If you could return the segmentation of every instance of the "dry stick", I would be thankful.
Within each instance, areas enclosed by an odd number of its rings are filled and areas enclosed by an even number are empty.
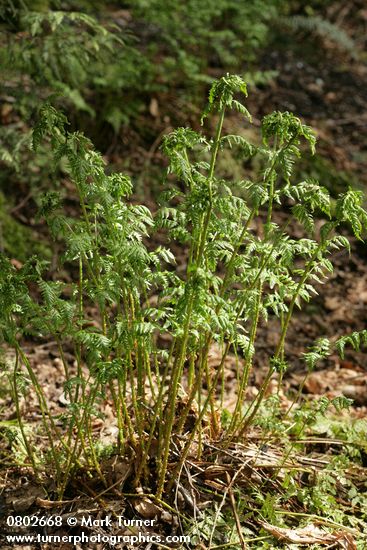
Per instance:
[[[209,550],[213,547],[211,545],[214,534],[215,529],[219,516],[220,512],[224,505],[228,494],[236,479],[242,471],[247,465],[247,462],[244,462],[234,475],[231,481],[230,479],[228,485],[224,490],[222,499],[219,505],[215,515],[213,523],[213,527],[211,531],[208,546],[208,550]],[[227,472],[227,476],[229,477],[228,474]]]
[[[226,473],[227,481],[229,483],[228,488],[228,492],[233,513],[235,520],[237,531],[239,537],[242,550],[247,550],[247,547],[248,548],[243,536],[242,531],[241,525],[238,514],[235,500],[234,495],[232,489],[233,482],[235,478],[235,477],[231,480],[229,475],[227,471]]]
[[[100,499],[100,495],[95,493],[83,480],[79,480],[82,485],[86,490],[92,497],[92,501],[96,500],[101,505],[102,509],[106,512],[108,511],[108,505],[101,497]],[[117,516],[113,509],[110,512],[115,519],[117,519]]]
[[[265,535],[267,536],[262,536],[251,538],[244,538],[243,540],[248,543],[266,540],[273,538],[272,535]],[[233,543],[224,543],[226,544],[216,545],[211,547],[211,550],[216,550],[228,548],[232,547],[232,548],[236,545]]]
[[[178,494],[180,493],[181,496],[194,512],[194,521],[197,522],[196,515],[196,511],[195,496],[193,499],[187,492],[185,488],[181,485],[180,480],[182,474],[182,470],[185,465],[183,464],[180,470],[178,478],[175,482],[176,486],[175,497],[174,502],[176,511],[178,512]],[[183,532],[183,529],[180,516],[178,516],[178,520],[181,531]],[[176,449],[178,447],[175,445]]]
[[[99,499],[100,497],[114,489],[119,485],[123,483],[124,483],[125,479],[126,479],[125,476],[122,476],[119,480],[114,483],[103,490],[90,500],[93,500],[91,501]],[[119,492],[120,494],[122,493],[120,492]]]

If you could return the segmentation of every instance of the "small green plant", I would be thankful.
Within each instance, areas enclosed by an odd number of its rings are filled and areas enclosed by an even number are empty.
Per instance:
[[[242,78],[228,75],[213,83],[202,121],[209,117],[217,122],[213,139],[190,128],[180,128],[165,136],[162,147],[169,161],[166,186],[158,209],[154,212],[129,200],[133,188],[130,178],[120,173],[106,174],[104,162],[85,135],[67,130],[67,119],[49,104],[43,106],[33,136],[33,148],[49,138],[56,163],[63,158],[79,198],[80,218],[67,217],[57,192],[46,192],[39,212],[48,222],[53,238],[64,242],[64,257],[75,273],[75,282],[49,281],[45,275],[46,264],[33,258],[17,269],[1,255],[0,326],[3,340],[16,351],[11,381],[18,422],[30,463],[40,478],[45,469],[54,471],[60,498],[72,476],[82,467],[98,474],[102,483],[107,483],[100,465],[100,456],[91,425],[106,398],[113,402],[118,428],[115,452],[123,454],[131,447],[138,458],[134,479],[136,486],[145,481],[154,487],[158,499],[170,488],[195,440],[199,457],[205,434],[230,440],[244,434],[254,421],[272,377],[277,376],[280,385],[287,366],[285,343],[295,307],[300,307],[316,293],[315,286],[332,272],[331,252],[350,245],[347,238],[339,232],[342,224],[349,223],[358,239],[367,225],[367,215],[362,206],[362,194],[351,189],[339,196],[332,211],[328,191],[315,180],[292,181],[292,174],[304,141],[314,152],[316,139],[312,130],[291,113],[274,112],[262,120],[262,145],[254,146],[242,137],[224,133],[225,114],[234,109],[249,125],[252,119],[243,102],[248,90]],[[62,422],[52,416],[44,393],[22,344],[29,335],[55,341],[64,369],[64,390],[68,406]],[[256,351],[259,323],[266,321],[270,312],[279,318],[279,342],[269,354],[267,374],[257,396],[245,407],[246,391]],[[222,149],[238,146],[246,157],[258,156],[262,170],[253,180],[227,181],[216,177],[216,165]],[[19,405],[19,393],[32,387],[41,411],[43,433],[49,440],[49,449],[43,455],[35,450]],[[243,360],[238,362],[236,406],[222,428],[218,402],[226,357],[231,351]],[[311,368],[330,348],[320,341],[306,358]],[[169,465],[173,435],[178,436],[180,455],[173,470]],[[274,213],[280,206],[287,208],[289,218],[282,228],[275,222]],[[214,342],[222,351],[215,369],[209,366],[209,352]],[[185,263],[178,262],[170,243],[180,243],[187,251]],[[291,222],[303,225],[305,238],[293,238],[290,231]],[[167,240],[165,246],[154,244],[156,231]],[[196,411],[193,425],[186,426],[193,404]],[[76,367],[67,360],[66,349],[73,350]],[[165,335],[169,348],[161,344],[160,335]],[[315,224],[315,217],[321,217],[321,224]]]

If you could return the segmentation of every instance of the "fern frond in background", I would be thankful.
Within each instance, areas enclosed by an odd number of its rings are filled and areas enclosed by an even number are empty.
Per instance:
[[[335,45],[349,54],[352,58],[357,59],[358,57],[358,47],[354,40],[338,25],[318,15],[295,15],[287,17],[282,17],[280,20],[281,23],[287,26],[294,31],[304,31],[318,36],[322,39],[326,39],[332,41]]]

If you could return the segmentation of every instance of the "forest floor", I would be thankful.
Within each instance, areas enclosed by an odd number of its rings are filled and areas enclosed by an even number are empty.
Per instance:
[[[301,169],[300,175],[317,176],[327,188],[340,191],[349,183],[365,190],[367,183],[367,134],[363,131],[367,124],[367,67],[364,58],[352,59],[330,44],[318,57],[316,44],[310,45],[300,34],[296,47],[289,48],[287,43],[274,46],[265,53],[258,69],[278,72],[270,84],[256,89],[250,95],[248,105],[256,126],[263,115],[275,109],[293,111],[316,130],[319,137],[317,156]],[[233,504],[233,491],[226,475],[236,473],[240,489],[250,481],[254,486],[263,487],[269,472],[276,473],[281,455],[278,441],[267,441],[265,447],[256,428],[244,443],[230,446],[225,452],[208,442],[201,463],[189,462],[179,482],[172,507],[155,502],[151,497],[129,499],[125,494],[124,482],[132,472],[129,460],[120,459],[104,464],[112,489],[106,494],[85,479],[78,479],[79,488],[71,488],[67,503],[51,502],[30,479],[27,468],[20,472],[3,462],[0,513],[3,518],[12,510],[19,514],[57,513],[66,517],[71,514],[89,514],[96,518],[101,517],[101,509],[129,516],[137,514],[146,519],[159,517],[158,533],[179,532],[186,515],[196,518],[198,524],[206,522],[214,532],[217,524],[204,515],[208,502],[219,495],[228,498],[235,517],[238,512]],[[319,287],[319,295],[303,311],[296,314],[289,335],[287,353],[290,369],[287,373],[281,398],[285,407],[289,404],[287,390],[296,391],[307,371],[301,359],[302,354],[315,339],[324,336],[335,339],[347,333],[367,329],[367,244],[353,241],[351,258],[342,251],[336,258],[336,268],[328,284]],[[353,399],[350,418],[365,419],[367,412],[367,357],[365,353],[347,350],[344,361],[333,355],[308,377],[302,393],[312,398],[342,395]],[[50,343],[29,342],[28,353],[56,415],[63,411],[63,400],[61,367],[57,351]],[[286,460],[299,469],[311,465],[316,474],[330,458],[346,454],[341,432],[330,437],[330,425],[320,425],[308,442],[309,459],[294,450]],[[322,523],[322,518],[310,517],[314,527],[303,533],[305,546],[353,549],[363,522],[358,520],[358,511],[354,527],[344,528],[336,522],[325,522],[335,530],[328,538],[317,531]],[[133,149],[139,157],[138,171],[142,171],[147,164],[160,167],[162,160],[159,150],[159,139],[147,145],[131,130],[130,137],[135,141],[115,143],[106,155],[117,168]],[[263,359],[278,338],[277,325],[271,320],[261,328],[262,340],[260,352],[253,372],[249,393],[256,392],[266,370]],[[251,539],[262,528],[287,548],[298,548],[302,541],[296,529],[283,532],[263,519],[256,521],[250,516],[245,522]],[[169,124],[159,115],[159,103],[152,106],[146,119],[138,124],[149,124],[151,133],[160,136],[169,131]],[[115,422],[106,402],[105,420],[95,424],[95,432],[107,445],[115,436]],[[226,367],[226,397],[224,406],[230,410],[234,397],[231,393],[231,381],[235,375],[235,366],[229,361]],[[362,494],[366,491],[367,468],[348,466],[348,480],[358,478]],[[1,417],[4,424],[14,419],[14,408],[7,396],[0,398]],[[7,546],[3,538],[1,548],[50,549],[53,544]],[[27,402],[27,422],[31,425],[40,421],[31,402]],[[346,509],[350,505],[351,495],[339,486],[335,490]],[[357,41],[367,27],[367,12],[361,8]],[[212,535],[216,543],[212,548],[241,548],[241,543],[229,545]],[[340,14],[346,28],[352,24],[348,10]],[[57,547],[64,550],[85,547],[66,543]],[[351,440],[344,445],[358,447],[357,431]],[[261,548],[260,540],[267,538],[263,531],[258,544],[254,543],[249,548]],[[361,451],[363,460],[367,465],[367,445]],[[215,367],[217,352],[213,347],[211,361]],[[207,548],[198,536],[197,548]],[[256,507],[260,504],[249,499],[248,504]],[[272,485],[280,484],[276,474]],[[104,532],[99,528],[94,528],[93,533]],[[285,213],[278,212],[280,222]],[[297,513],[289,507],[287,514]],[[149,203],[154,197],[144,197]],[[275,384],[269,393],[277,391]],[[94,548],[109,548],[101,545]]]

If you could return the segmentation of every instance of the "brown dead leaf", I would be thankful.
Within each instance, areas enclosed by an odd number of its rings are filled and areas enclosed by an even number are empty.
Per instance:
[[[324,393],[325,387],[325,380],[322,376],[321,377],[319,372],[314,373],[310,374],[304,385],[304,386],[308,393],[310,393],[314,395],[318,395],[319,394]]]
[[[28,487],[23,486],[16,490],[13,494],[9,495],[6,499],[6,503],[8,506],[13,508],[15,512],[20,513],[26,512],[35,502],[37,498],[44,496],[44,492],[41,488],[37,486],[33,486],[29,485]]]
[[[22,262],[21,262],[14,258],[13,257],[10,261],[11,264],[18,270],[22,268],[23,266]]]
[[[151,115],[155,118],[157,118],[159,115],[159,107],[158,102],[156,98],[152,98],[149,107],[149,111]]]
[[[161,514],[162,511],[160,507],[155,504],[148,498],[139,499],[134,502],[133,505],[136,511],[145,519],[152,519]]]
[[[174,517],[173,516],[169,511],[165,510],[163,511],[162,511],[160,519],[164,522],[170,524],[174,523],[173,522]]]
[[[13,105],[9,104],[10,103],[6,103],[2,105],[1,110],[1,118],[2,122],[4,125],[9,124],[11,119],[11,115],[13,111]]]
[[[325,299],[325,306],[327,309],[332,311],[337,310],[343,307],[343,304],[345,307],[345,303],[340,296],[326,296]]]
[[[118,456],[114,456],[107,460],[103,464],[103,470],[107,479],[108,483],[112,485],[118,483],[119,487],[119,490],[122,490],[124,485],[126,481],[132,473],[133,469],[133,462]]]
[[[367,385],[367,376],[365,372],[360,372],[361,369],[356,365],[349,363],[347,369],[344,364],[342,369],[334,370],[325,369],[310,374],[305,384],[305,388],[308,393],[315,395],[326,395],[330,398],[335,397],[341,394],[347,397],[352,398],[355,404],[359,406],[366,404],[367,400],[367,395],[366,391]]]

